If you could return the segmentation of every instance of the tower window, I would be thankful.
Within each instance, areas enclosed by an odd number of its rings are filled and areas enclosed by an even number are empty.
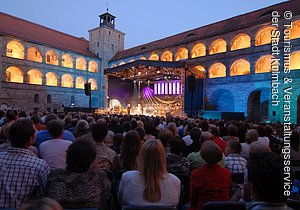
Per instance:
[[[113,52],[115,49],[115,48],[114,44],[111,44],[111,48]]]
[[[111,35],[111,31],[109,31],[109,35]]]
[[[97,42],[97,47],[99,47],[99,42]]]

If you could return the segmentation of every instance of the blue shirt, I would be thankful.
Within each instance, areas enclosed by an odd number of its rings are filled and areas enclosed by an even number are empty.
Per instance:
[[[48,140],[53,139],[52,135],[50,134],[48,130],[41,130],[37,132],[36,139],[36,147],[38,148],[40,144]],[[68,140],[73,142],[75,141],[75,137],[74,136],[70,131],[66,130],[64,130],[63,133],[63,138],[64,140]]]

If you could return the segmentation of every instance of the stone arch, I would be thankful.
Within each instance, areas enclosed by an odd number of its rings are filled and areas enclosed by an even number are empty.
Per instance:
[[[61,85],[62,87],[73,88],[73,77],[69,74],[64,74],[61,79]]]
[[[226,77],[226,66],[224,64],[220,63],[214,63],[209,69],[209,78],[215,78],[222,77]]]
[[[203,43],[199,43],[197,44],[192,48],[191,53],[191,58],[197,58],[195,57],[205,56],[206,54],[206,47]]]
[[[20,42],[16,41],[10,41],[7,43],[6,50],[6,56],[9,57],[21,59],[24,59],[24,47]]]
[[[28,47],[27,53],[28,51],[27,55],[27,59],[33,61],[42,63],[42,55],[40,51],[37,47],[30,47],[29,49]]]
[[[268,26],[263,28],[258,31],[255,37],[255,46],[265,45],[266,44],[270,44],[271,42],[271,36],[272,30],[276,30],[277,29],[276,27]]]
[[[98,72],[98,65],[94,60],[90,60],[92,61],[89,61],[89,67],[88,68],[89,72]]]
[[[46,62],[47,64],[58,65],[58,58],[57,53],[53,50],[48,50],[46,53]]]
[[[230,76],[244,75],[249,74],[250,74],[250,64],[247,60],[241,59],[236,60],[231,66],[230,71]]]
[[[235,110],[235,100],[233,95],[229,90],[223,89],[219,89],[219,90],[214,91],[210,98],[211,102],[211,109],[216,111],[227,112],[234,112]]]
[[[19,68],[15,66],[11,66],[6,69],[6,82],[23,83],[24,81],[24,73],[21,68]]]
[[[157,60],[159,60],[159,56],[158,55],[154,53],[155,54],[151,54],[149,58],[149,60],[159,61]]]
[[[48,72],[46,75],[46,85],[49,86],[58,86],[58,77],[55,73],[51,72]]]
[[[237,50],[251,47],[251,39],[249,35],[247,34],[240,34],[236,35],[233,39],[231,43],[231,50],[234,51],[232,50]]]
[[[86,60],[82,57],[80,57],[76,59],[76,69],[81,70],[86,70]]]
[[[27,78],[28,84],[31,84],[42,85],[43,76],[41,72],[39,70],[35,69],[31,69],[31,70],[27,72]]]
[[[275,57],[271,55],[263,55],[265,56],[261,56],[257,61],[255,65],[255,74],[258,73],[264,73],[271,72],[272,70],[272,59]],[[278,66],[278,63],[277,64]]]
[[[249,95],[247,101],[247,112],[248,120],[255,122],[256,122],[267,119],[269,115],[269,106],[270,90],[266,88],[260,88],[262,89],[257,89],[252,91]]]
[[[91,90],[98,90],[98,88],[96,80],[92,78],[91,77],[88,81],[88,83],[91,83]]]
[[[220,53],[226,52],[227,44],[225,40],[223,39],[218,39],[214,41],[213,41],[210,46],[209,51],[209,53],[210,55]]]
[[[85,81],[83,77],[77,77],[76,80],[76,88],[79,89],[84,89],[84,87]]]
[[[171,51],[167,51],[163,52],[163,54],[161,56],[161,61],[172,61],[172,57],[173,55]]]
[[[292,22],[292,26],[290,35],[290,39],[295,39],[300,38],[300,20],[295,20],[297,21]]]
[[[300,68],[300,50],[296,51],[295,51],[291,53],[290,58],[290,69],[293,70],[299,70]]]
[[[176,53],[175,56],[175,61],[183,60],[188,59],[188,50],[186,48],[182,47],[183,48],[179,48]]]
[[[73,59],[69,54],[66,54],[62,55],[62,66],[65,67],[69,68],[73,68]]]

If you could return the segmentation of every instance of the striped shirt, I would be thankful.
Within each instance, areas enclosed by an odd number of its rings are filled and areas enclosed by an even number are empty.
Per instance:
[[[241,157],[237,154],[230,154],[226,157],[225,158],[225,168],[228,168],[231,172],[232,173],[244,173],[247,166],[247,160]]]
[[[48,175],[50,171],[49,167],[44,160],[37,158],[35,154],[28,150],[19,148],[9,147],[7,152],[1,152],[0,155],[0,208],[17,208],[21,206],[23,202],[31,198],[41,195],[44,191]]]

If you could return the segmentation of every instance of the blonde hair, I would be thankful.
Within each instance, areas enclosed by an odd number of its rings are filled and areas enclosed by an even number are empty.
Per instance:
[[[138,168],[141,174],[142,180],[143,178],[145,188],[143,195],[146,200],[152,202],[158,202],[161,198],[160,180],[165,177],[167,173],[166,166],[166,160],[164,148],[160,141],[161,140],[147,140],[143,145],[140,151],[138,158]]]
[[[178,130],[175,123],[171,122],[167,124],[166,128],[170,130],[172,132],[173,136],[178,136]]]

